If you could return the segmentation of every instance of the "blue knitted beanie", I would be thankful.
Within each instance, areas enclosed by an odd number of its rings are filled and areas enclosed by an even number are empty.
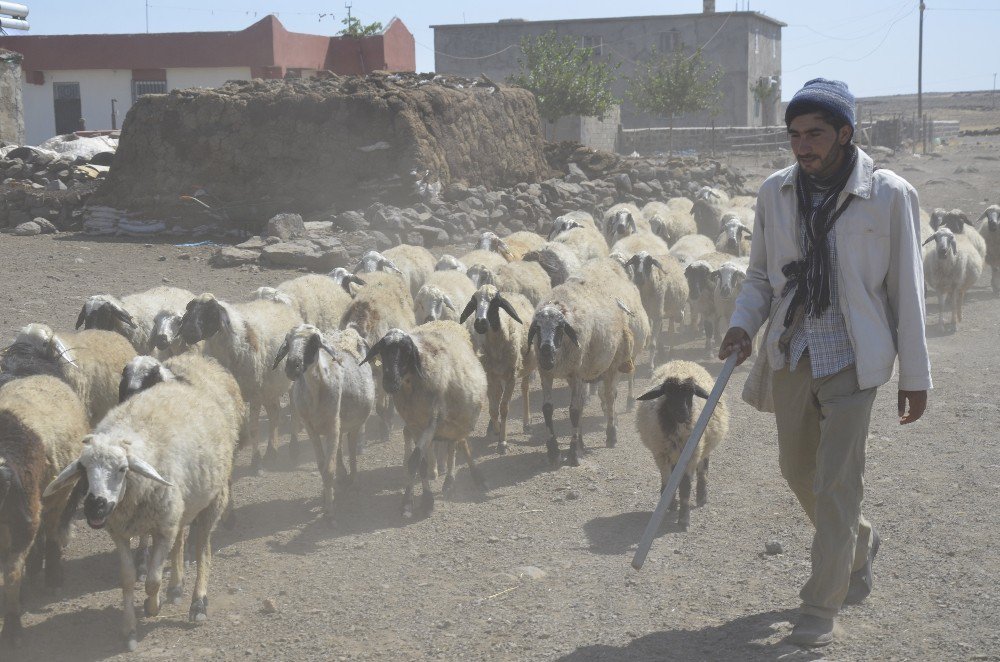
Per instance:
[[[844,82],[820,78],[816,78],[809,81],[798,91],[794,95],[788,104],[785,113],[786,127],[796,117],[800,115],[815,112],[819,109],[827,111],[845,120],[852,128],[856,128],[855,113],[855,98]]]

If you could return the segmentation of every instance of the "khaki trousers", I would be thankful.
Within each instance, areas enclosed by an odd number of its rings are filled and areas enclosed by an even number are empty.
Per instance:
[[[802,357],[795,371],[784,368],[773,374],[773,393],[779,445],[779,461],[781,472],[815,528],[811,552],[812,574],[800,593],[802,612],[825,618],[833,618],[841,607],[848,589],[851,573],[865,565],[871,544],[871,526],[861,513],[863,497],[866,444],[876,389],[859,390],[854,365],[831,376],[813,379],[808,354]]]

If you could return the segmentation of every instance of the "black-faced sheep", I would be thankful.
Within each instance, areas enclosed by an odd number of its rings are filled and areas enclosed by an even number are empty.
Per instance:
[[[454,270],[434,272],[426,281],[424,285],[417,294],[414,301],[414,313],[416,321],[420,323],[445,319],[456,321],[459,317],[461,304],[475,291],[475,287],[466,275]]]
[[[991,269],[991,285],[995,296],[1000,296],[1000,205],[990,205],[979,218],[978,231],[987,247],[986,261]]]
[[[689,287],[683,269],[678,261],[668,254],[652,255],[645,251],[639,251],[630,257],[626,264],[633,281],[639,290],[643,306],[649,319],[651,327],[650,358],[650,370],[654,367],[663,349],[660,343],[665,319],[670,321],[670,333],[674,332],[675,323],[683,320],[684,310],[689,297]],[[669,350],[668,343],[665,350]]]
[[[962,310],[966,293],[977,281],[983,271],[983,259],[965,234],[957,235],[943,225],[923,244],[935,244],[925,249],[923,260],[926,285],[938,294],[939,306],[939,327],[943,331],[945,327],[944,320],[945,300],[946,296],[951,303],[951,327],[957,330],[957,324],[962,321]]]
[[[181,315],[187,302],[194,296],[190,291],[175,287],[159,286],[146,291],[126,296],[120,300],[110,295],[94,295],[87,299],[77,319],[76,328],[95,329],[113,331],[127,338],[138,353],[150,353],[154,348],[151,342],[155,319],[162,314]]]

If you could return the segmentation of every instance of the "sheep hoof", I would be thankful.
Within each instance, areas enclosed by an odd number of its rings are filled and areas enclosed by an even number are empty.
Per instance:
[[[133,632],[126,635],[125,640],[125,646],[128,652],[134,652],[137,648],[138,645],[135,633]]]
[[[170,605],[180,605],[183,595],[183,585],[179,585],[172,587],[168,587],[167,594],[167,600]]]
[[[575,446],[571,446],[567,454],[566,463],[570,466],[576,467],[580,466],[580,464],[576,447]]]
[[[263,475],[262,462],[261,457],[257,451],[255,450],[252,456],[250,464],[250,471],[256,475],[259,476]]]
[[[678,527],[684,532],[688,531],[690,523],[690,516],[689,511],[684,510],[680,513],[678,517]]]
[[[160,607],[158,599],[154,596],[150,596],[145,599],[144,604],[144,612],[147,617],[154,617],[158,615],[160,611]]]
[[[445,478],[442,489],[442,494],[446,496],[450,496],[453,490],[454,486],[454,475],[447,475]]]
[[[506,441],[499,441],[497,447],[497,453],[501,455],[506,455],[508,448]]]
[[[615,427],[610,427],[607,429],[606,440],[606,448],[614,448],[617,443],[617,431]]]
[[[269,446],[265,452],[263,459],[263,465],[267,468],[271,469],[275,468],[277,464],[278,458],[277,452],[273,446]]]
[[[553,469],[558,468],[560,461],[560,453],[558,443],[554,436],[547,441],[547,455],[549,462]]]
[[[189,621],[194,622],[203,622],[207,620],[207,603],[208,605],[207,595],[200,598],[194,598],[191,605],[189,613]]]
[[[429,516],[433,512],[435,504],[435,499],[433,493],[428,490],[423,492],[421,499],[421,514],[425,517]]]

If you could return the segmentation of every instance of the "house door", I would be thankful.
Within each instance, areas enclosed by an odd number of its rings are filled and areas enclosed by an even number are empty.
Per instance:
[[[54,99],[55,129],[57,135],[61,135],[71,133],[77,130],[79,121],[82,116],[82,112],[79,83],[63,83],[54,83]]]

